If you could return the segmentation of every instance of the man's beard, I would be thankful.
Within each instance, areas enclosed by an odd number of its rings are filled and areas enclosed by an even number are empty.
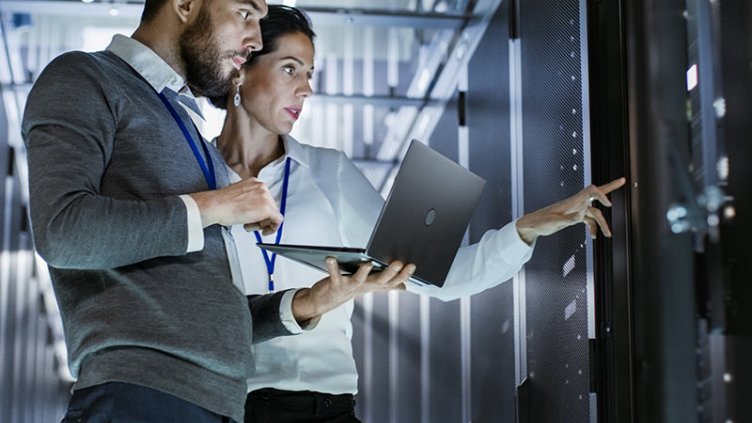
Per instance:
[[[216,97],[225,96],[232,86],[232,75],[223,75],[222,62],[222,53],[213,38],[214,28],[206,5],[202,5],[199,15],[196,20],[181,36],[179,40],[179,47],[185,67],[187,83],[196,96]]]

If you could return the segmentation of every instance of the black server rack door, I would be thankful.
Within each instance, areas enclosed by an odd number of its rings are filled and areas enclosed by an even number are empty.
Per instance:
[[[583,123],[583,74],[581,52],[581,12],[579,0],[543,0],[531,2],[519,2],[519,34],[521,47],[522,139],[524,202],[525,211],[531,211],[574,194],[582,189],[589,160]],[[529,422],[590,422],[589,321],[587,268],[589,249],[585,229],[580,225],[565,230],[554,236],[538,240],[534,257],[528,264],[525,270],[527,367],[528,399],[527,418]]]

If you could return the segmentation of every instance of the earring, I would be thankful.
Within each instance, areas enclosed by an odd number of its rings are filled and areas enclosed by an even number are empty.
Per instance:
[[[236,108],[237,108],[240,106],[241,102],[240,89],[240,85],[237,85],[236,88],[236,92],[233,98],[233,103]]]

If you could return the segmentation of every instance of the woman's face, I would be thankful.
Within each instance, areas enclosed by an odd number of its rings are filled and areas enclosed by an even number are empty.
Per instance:
[[[257,58],[253,64],[246,67],[243,83],[241,87],[243,106],[257,123],[272,133],[280,135],[288,134],[299,117],[305,100],[312,94],[310,79],[313,73],[314,48],[310,38],[299,32],[284,35],[277,40],[277,50]]]

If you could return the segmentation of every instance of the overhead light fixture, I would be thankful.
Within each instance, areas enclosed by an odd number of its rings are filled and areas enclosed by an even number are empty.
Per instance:
[[[86,4],[92,3],[95,1],[93,0],[80,0],[84,3],[88,3]]]

